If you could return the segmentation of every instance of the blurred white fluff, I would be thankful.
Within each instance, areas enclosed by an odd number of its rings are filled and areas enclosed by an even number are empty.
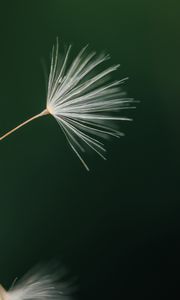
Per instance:
[[[73,281],[68,280],[66,271],[63,269],[57,270],[56,265],[47,264],[49,265],[39,265],[32,269],[24,276],[19,280],[7,291],[0,287],[0,299],[3,300],[70,300],[72,296],[70,296],[73,292],[75,287],[74,286]]]
[[[71,64],[69,66],[69,59],[71,48],[71,44],[64,55],[60,55],[59,51],[58,38],[57,43],[53,48],[50,72],[48,81],[47,104],[47,109],[55,118],[61,127],[70,145],[87,169],[88,168],[82,156],[85,151],[85,146],[92,149],[103,158],[105,159],[104,151],[106,151],[102,142],[98,138],[105,138],[109,136],[119,137],[123,135],[119,130],[115,129],[113,121],[119,121],[130,120],[132,119],[120,116],[116,113],[123,109],[128,108],[132,108],[131,104],[134,99],[127,98],[125,93],[122,91],[120,86],[127,78],[117,81],[109,81],[109,75],[117,69],[120,65],[115,65],[100,71],[95,70],[98,66],[109,59],[109,55],[103,54],[97,55],[96,52],[88,52],[87,46],[82,49]]]

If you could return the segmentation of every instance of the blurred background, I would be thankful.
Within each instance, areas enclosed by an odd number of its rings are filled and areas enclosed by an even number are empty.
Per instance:
[[[55,120],[49,116],[35,121],[0,143],[0,280],[6,287],[10,286],[15,277],[19,277],[38,261],[58,257],[79,279],[79,292],[76,299],[130,299],[134,297],[141,299],[162,299],[165,295],[172,299],[179,299],[179,240],[180,226],[179,213],[180,205],[179,192],[180,150],[180,58],[179,14],[180,8],[179,1],[110,0],[71,0],[21,1],[0,1],[0,130],[2,134],[28,118],[44,109],[46,94],[41,60],[45,59],[48,64],[52,45],[58,35],[62,43],[72,43],[76,52],[88,42],[93,49],[100,51],[105,50],[112,55],[111,64],[120,63],[121,67],[116,73],[117,78],[130,77],[125,86],[128,96],[140,101],[136,110],[126,113],[135,120],[131,123],[119,123],[120,127],[126,134],[125,138],[108,143],[108,159],[106,163],[92,154],[88,160],[91,171],[87,173],[68,145],[64,136]]]

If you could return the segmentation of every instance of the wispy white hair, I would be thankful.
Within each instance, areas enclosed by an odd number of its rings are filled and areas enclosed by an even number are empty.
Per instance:
[[[110,80],[112,73],[118,69],[119,65],[114,65],[110,67],[103,67],[106,62],[110,57],[104,53],[98,54],[94,51],[89,51],[86,45],[73,60],[70,59],[71,45],[62,53],[60,53],[58,40],[53,48],[49,76],[47,86],[46,108],[40,113],[32,117],[1,136],[0,141],[18,129],[32,121],[42,116],[50,114],[56,119],[65,135],[68,142],[73,150],[87,169],[88,167],[85,161],[85,153],[87,149],[91,149],[104,159],[106,159],[105,154],[106,150],[103,140],[109,137],[119,137],[123,135],[116,126],[117,121],[128,121],[132,119],[121,114],[125,109],[134,108],[132,105],[133,99],[126,97],[126,93],[122,90],[122,85],[127,78],[119,80]]]
[[[59,44],[57,38],[57,44],[53,47],[52,54],[51,65],[48,83],[47,102],[47,109],[55,118],[61,127],[70,145],[79,158],[87,169],[88,169],[82,155],[88,147],[93,150],[103,158],[105,159],[105,149],[101,139],[112,136],[117,137],[124,135],[118,130],[114,128],[114,121],[132,120],[119,114],[120,111],[126,108],[132,108],[131,104],[134,99],[127,98],[125,93],[121,90],[121,85],[127,78],[121,80],[109,81],[109,75],[118,69],[119,65],[115,65],[101,70],[96,69],[111,57],[103,53],[99,55],[94,52],[88,51],[88,46],[84,47],[79,53],[70,65],[69,58],[71,50],[71,44],[67,49],[64,55],[59,53]]]
[[[73,282],[66,278],[68,273],[63,269],[57,269],[54,264],[47,264],[45,265],[39,265],[30,270],[30,271],[19,280],[18,279],[6,293],[6,291],[2,292],[2,287],[0,290],[0,297],[4,300],[70,300],[72,292],[74,291],[74,287]]]

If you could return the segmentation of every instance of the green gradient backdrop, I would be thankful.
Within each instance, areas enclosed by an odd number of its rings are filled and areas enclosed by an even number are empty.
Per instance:
[[[72,272],[80,277],[80,299],[115,299],[115,294],[119,295],[116,299],[130,299],[131,295],[137,295],[141,299],[155,299],[155,294],[170,295],[176,284],[175,270],[179,268],[179,203],[178,198],[180,134],[179,120],[180,108],[179,46],[180,6],[179,1],[112,0],[86,1],[80,0],[16,1],[1,2],[0,17],[0,107],[0,130],[2,134],[20,122],[42,110],[45,102],[45,89],[42,69],[40,61],[42,57],[48,59],[51,48],[57,35],[66,43],[72,42],[76,51],[87,43],[97,50],[107,50],[112,55],[112,63],[121,63],[121,67],[117,74],[117,78],[130,77],[127,86],[128,95],[142,101],[132,115],[135,121],[131,124],[120,124],[127,136],[108,145],[109,157],[107,163],[91,155],[90,160],[91,173],[87,173],[65,142],[65,138],[54,119],[47,117],[40,119],[0,143],[0,213],[0,281],[8,286],[16,276],[20,276],[36,261],[56,256],[61,257]]]

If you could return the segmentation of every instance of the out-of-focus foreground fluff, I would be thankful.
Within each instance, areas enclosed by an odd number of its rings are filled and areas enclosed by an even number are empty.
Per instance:
[[[132,105],[133,99],[126,97],[126,93],[122,90],[121,86],[127,78],[120,80],[110,80],[112,72],[116,71],[120,65],[115,65],[107,68],[102,66],[110,57],[102,52],[99,56],[95,51],[89,51],[87,46],[81,50],[72,62],[70,59],[71,45],[65,49],[62,54],[59,50],[59,43],[57,38],[57,42],[52,51],[51,63],[49,76],[47,82],[47,92],[46,107],[41,113],[36,115],[13,129],[1,137],[0,141],[8,135],[33,120],[39,117],[50,114],[55,118],[63,131],[69,144],[88,171],[88,167],[85,161],[84,154],[88,148],[92,150],[105,159],[106,150],[102,141],[110,136],[119,137],[124,134],[117,129],[117,121],[128,121],[132,119],[122,115],[125,109],[134,108]]]
[[[0,284],[0,300],[68,300],[72,299],[71,295],[75,289],[74,281],[67,279],[67,272],[62,268],[58,270],[56,264],[47,264],[45,265],[38,265],[32,269],[25,275],[21,279],[16,281],[7,292]]]

